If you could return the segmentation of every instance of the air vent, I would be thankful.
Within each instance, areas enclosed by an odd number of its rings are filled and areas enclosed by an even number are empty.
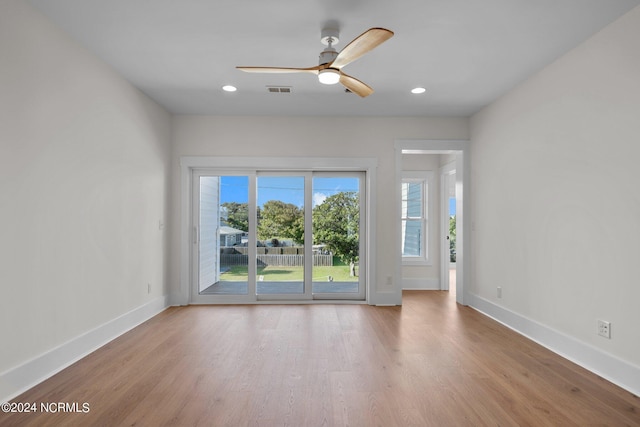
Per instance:
[[[291,93],[292,91],[292,87],[271,86],[267,86],[267,88],[268,92],[273,93]]]

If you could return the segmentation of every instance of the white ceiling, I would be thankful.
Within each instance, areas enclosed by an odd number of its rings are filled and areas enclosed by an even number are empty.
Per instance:
[[[175,114],[251,115],[363,115],[386,116],[469,116],[504,93],[638,4],[639,0],[253,0],[28,0],[32,4],[141,90]],[[376,93],[366,98],[344,92],[342,85],[324,86],[311,74],[248,74],[235,69],[236,65],[249,66],[308,67],[317,65],[319,52],[325,47],[320,43],[320,31],[327,22],[339,24],[341,41],[334,47],[339,51],[351,40],[370,27],[385,27],[395,32],[395,36],[342,70],[372,86]],[[269,93],[265,88],[270,85],[292,87],[291,94]],[[220,89],[225,83],[237,86],[238,92],[228,94]],[[428,90],[422,95],[411,95],[410,88],[423,86]]]

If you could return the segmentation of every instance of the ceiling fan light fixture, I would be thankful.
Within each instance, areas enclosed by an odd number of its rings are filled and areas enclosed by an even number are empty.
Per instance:
[[[319,71],[318,76],[319,82],[323,84],[330,85],[338,83],[340,80],[340,74],[338,70],[328,68]]]

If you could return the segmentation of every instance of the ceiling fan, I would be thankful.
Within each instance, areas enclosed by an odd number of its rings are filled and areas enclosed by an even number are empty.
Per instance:
[[[342,72],[343,67],[356,60],[393,36],[393,32],[387,29],[374,27],[366,31],[352,41],[343,49],[339,53],[333,48],[333,44],[338,43],[338,29],[324,29],[321,34],[321,42],[328,46],[320,54],[318,66],[306,68],[271,67],[254,67],[238,66],[237,69],[247,72],[260,73],[312,73],[317,75],[320,82],[324,84],[335,84],[339,82],[350,91],[364,98],[373,93],[373,89],[359,80]]]

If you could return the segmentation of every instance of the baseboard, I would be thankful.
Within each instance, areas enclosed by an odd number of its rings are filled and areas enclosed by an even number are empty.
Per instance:
[[[156,315],[168,307],[168,298],[164,296],[155,299],[139,307],[85,333],[31,360],[0,374],[0,403],[7,402],[79,360],[99,348],[121,335]]]
[[[184,306],[189,304],[189,301],[184,299],[180,292],[175,291],[170,294],[168,302],[169,306]]]
[[[440,290],[440,280],[437,278],[402,278],[402,290]]]
[[[636,396],[640,395],[640,368],[628,362],[622,360],[591,345],[525,317],[476,295],[471,295],[471,301],[470,306],[476,310],[488,316],[559,355],[569,360],[632,393]]]

